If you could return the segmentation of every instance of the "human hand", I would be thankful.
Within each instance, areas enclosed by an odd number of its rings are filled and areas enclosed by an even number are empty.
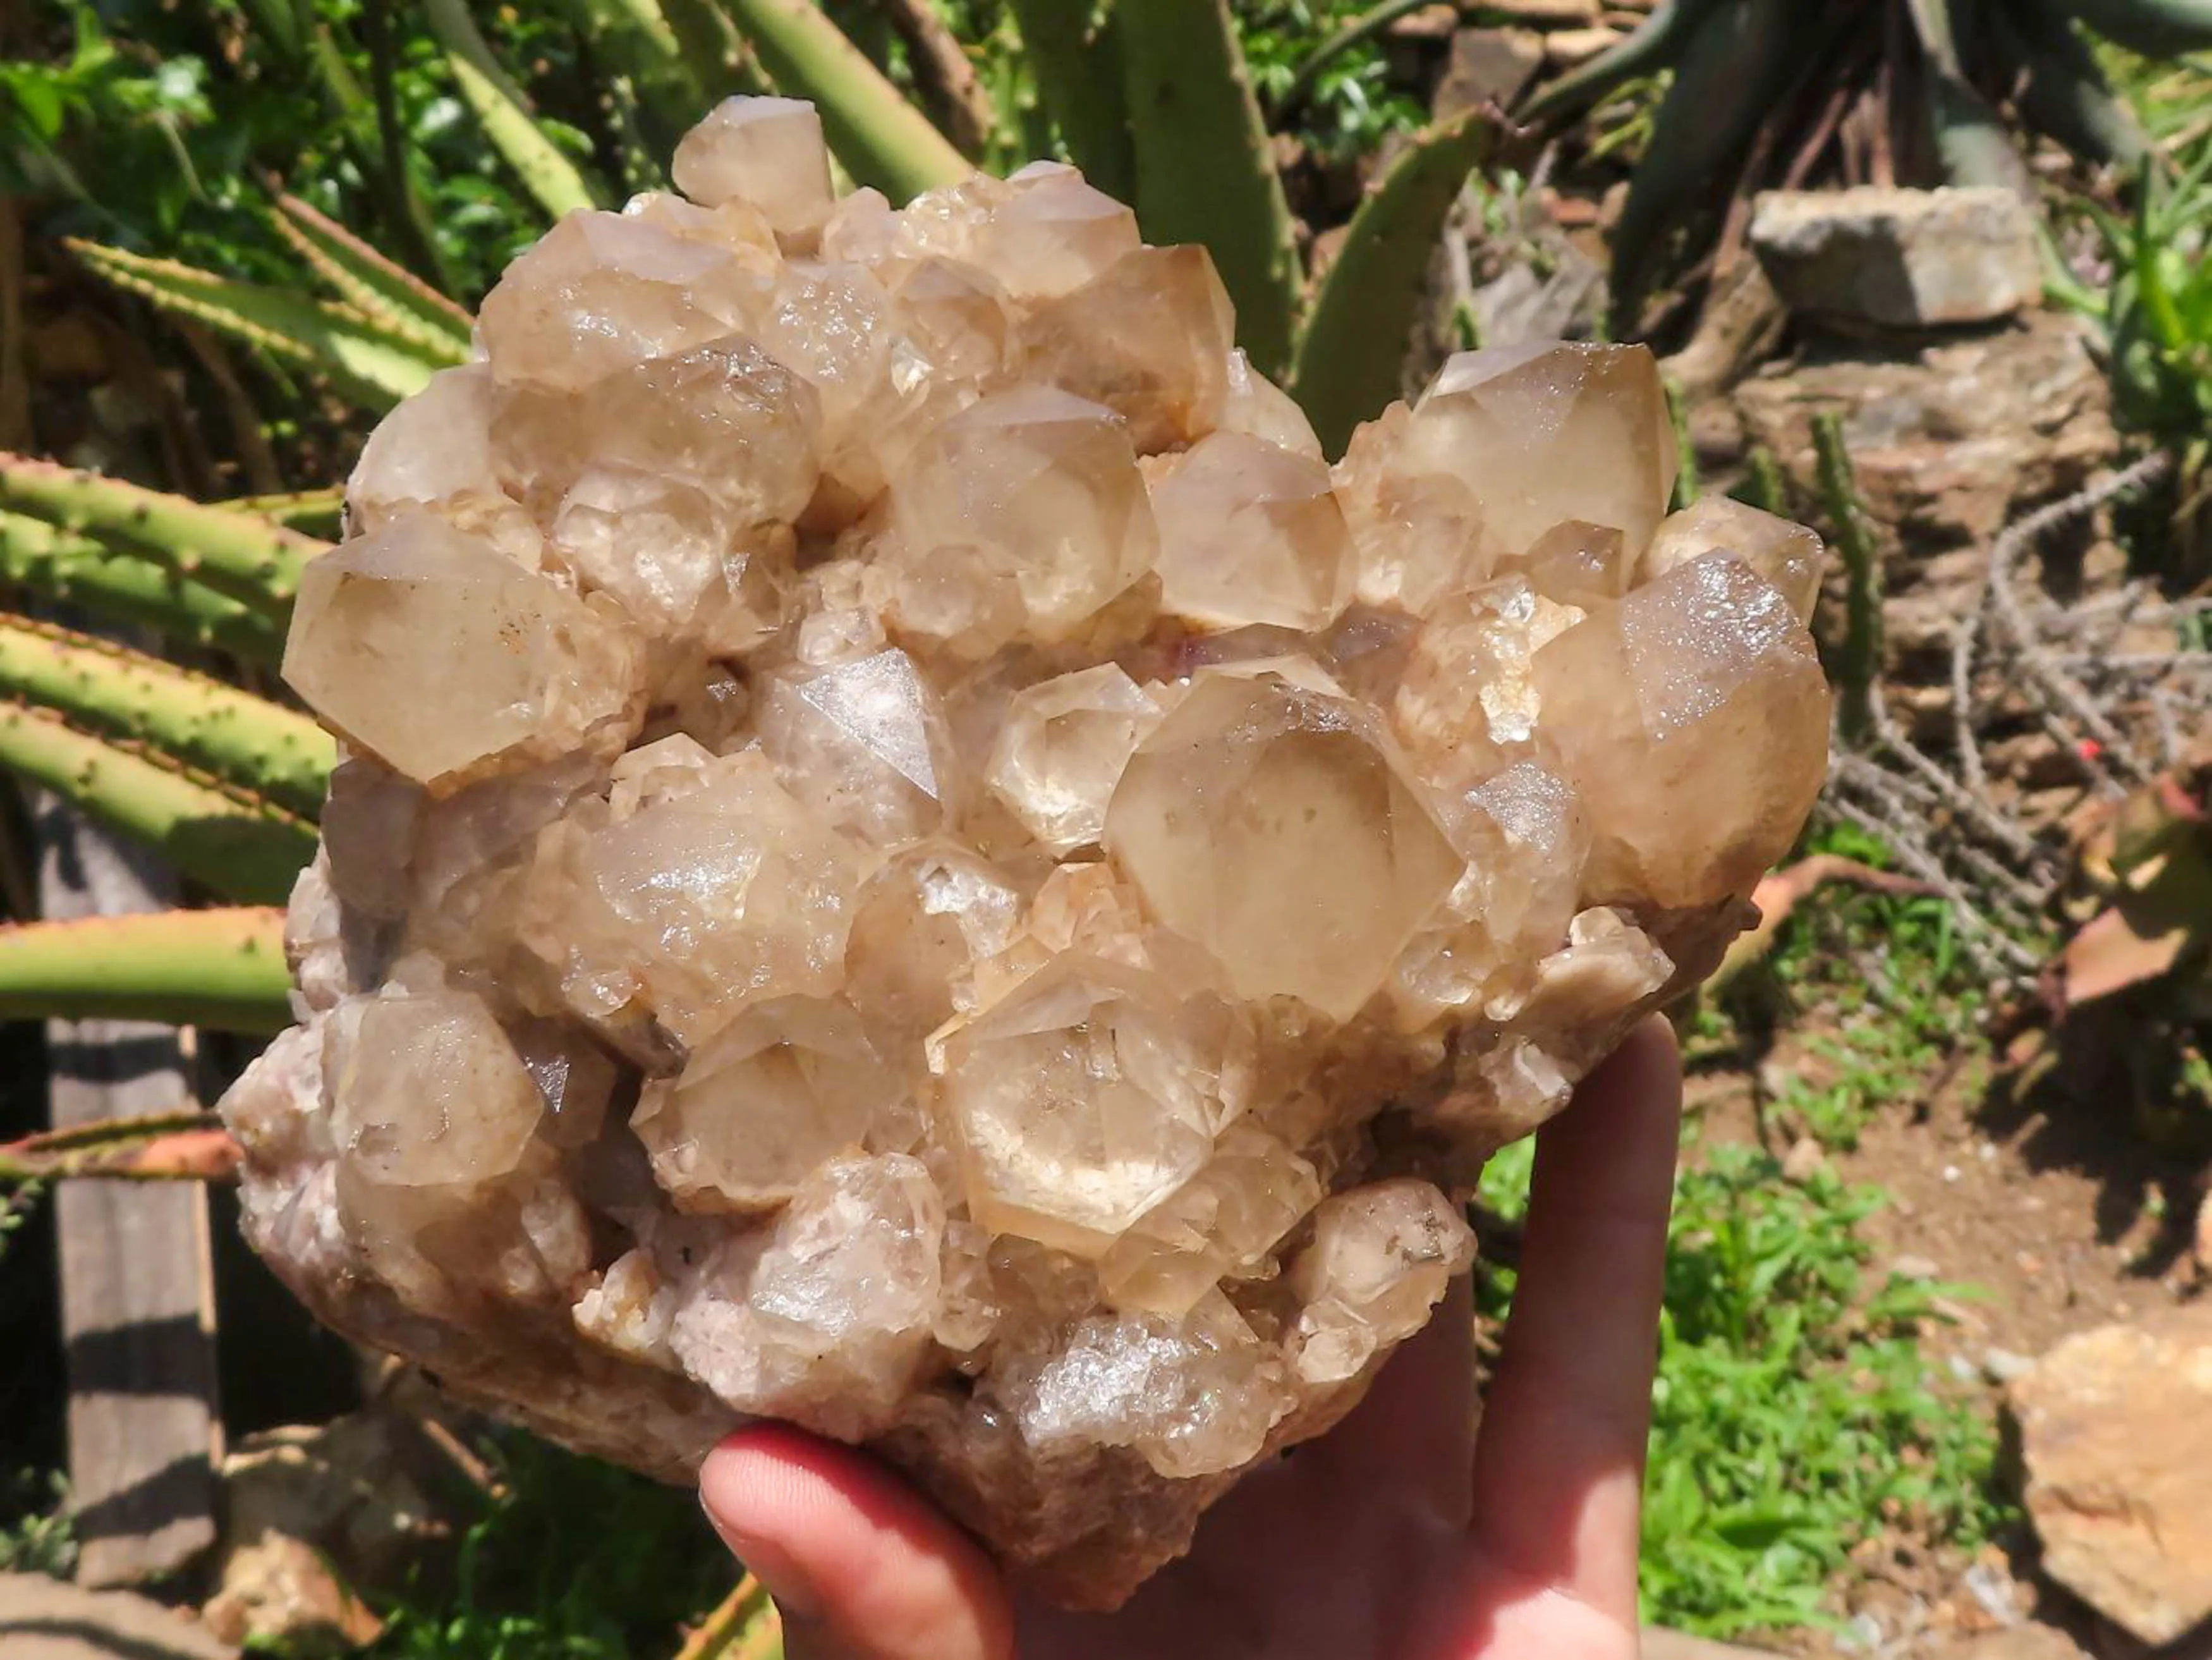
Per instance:
[[[1069,1615],[1013,1594],[975,1542],[866,1455],[778,1426],[753,1426],[726,1439],[702,1470],[701,1498],[718,1532],[777,1600],[793,1660],[1636,1660],[1639,1503],[1680,1104],[1680,1066],[1670,1031],[1656,1017],[1638,1029],[1540,1136],[1518,1288],[1477,1438],[1469,1287],[1461,1281],[1428,1327],[1389,1360],[1365,1402],[1333,1432],[1248,1476],[1206,1516],[1190,1555],[1159,1573],[1118,1614]]]

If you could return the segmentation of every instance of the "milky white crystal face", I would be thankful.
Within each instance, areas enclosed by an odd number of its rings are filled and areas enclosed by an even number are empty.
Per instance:
[[[1524,555],[1553,527],[1573,520],[1620,530],[1630,557],[1641,554],[1665,510],[1679,459],[1656,362],[1641,346],[1559,344],[1505,347],[1461,354],[1448,361],[1423,394],[1407,426],[1404,465],[1457,477],[1480,504],[1483,545],[1492,561]]]
[[[883,1152],[907,1151],[920,1137],[921,1119],[902,1078],[878,1055],[865,1025],[850,1006],[832,1000],[793,996],[756,1005],[689,1055],[678,1076],[647,1084],[631,1122],[653,1161],[655,1179],[681,1208],[690,1210],[772,1210],[790,1199],[805,1177],[833,1155],[866,1146]]]
[[[1320,461],[1243,433],[1216,433],[1200,442],[1153,489],[1164,605],[1183,617],[1224,629],[1255,623],[1317,633],[1328,626],[1352,599],[1356,575],[1352,540],[1326,468]]]
[[[286,680],[345,739],[402,775],[442,794],[472,778],[579,750],[618,751],[641,702],[641,645],[613,613],[513,562],[489,544],[416,510],[311,563],[302,579],[283,666]],[[412,696],[393,696],[397,685],[411,687]]]
[[[1667,575],[1677,567],[1715,552],[1732,555],[1782,591],[1798,620],[1809,623],[1819,593],[1826,552],[1819,535],[1809,528],[1723,496],[1708,496],[1662,521],[1644,558],[1642,576],[1647,581]]]
[[[1237,1105],[1236,1035],[1188,1018],[1174,987],[1111,963],[1071,955],[1048,965],[954,1033],[945,1044],[943,1093],[974,1215],[987,1226],[1088,1257],[1097,1255],[1146,1211],[1199,1171],[1207,1158],[1215,1128]]]
[[[830,212],[833,199],[828,151],[819,116],[811,105],[800,100],[769,97],[736,97],[726,100],[678,143],[670,173],[679,192],[709,209],[738,202],[757,209],[779,233],[796,234],[817,228]]]
[[[1111,410],[1054,389],[1030,386],[988,397],[945,422],[920,446],[908,471],[888,493],[896,545],[896,583],[888,616],[895,629],[964,655],[982,654],[1025,635],[1048,642],[1066,639],[1151,569],[1158,544],[1153,516],[1126,429]]]
[[[1145,247],[1130,210],[1051,162],[892,203],[872,190],[836,199],[820,119],[791,100],[730,100],[683,142],[668,192],[563,218],[486,298],[477,362],[442,373],[379,426],[349,487],[349,538],[307,569],[284,674],[347,746],[285,933],[303,1017],[231,1093],[248,1232],[334,1325],[412,1354],[457,1390],[586,1450],[681,1480],[740,1414],[767,1414],[876,1449],[1051,1597],[1109,1607],[1175,1554],[1238,1471],[1340,1419],[1472,1261],[1461,1201],[1485,1157],[1545,1121],[1636,1019],[1717,960],[1764,866],[1788,848],[1823,778],[1828,702],[1804,623],[1820,573],[1810,532],[1723,502],[1664,517],[1675,462],[1655,365],[1641,348],[1567,344],[1465,355],[1357,431],[1333,465],[1301,410],[1238,350],[1225,290],[1204,250]]]
[[[1810,638],[1781,592],[1733,556],[1710,554],[1678,568],[1547,644],[1536,656],[1533,678],[1565,775],[1588,802],[1599,836],[1587,887],[1605,899],[1642,898],[1679,908],[1708,904],[1744,889],[1790,848],[1825,778],[1828,695]]]
[[[1109,805],[1104,842],[1164,925],[1197,943],[1215,959],[1239,997],[1295,996],[1338,1020],[1350,1020],[1378,988],[1413,933],[1449,891],[1462,868],[1419,788],[1366,713],[1338,696],[1308,690],[1269,674],[1249,678],[1218,674],[1201,679],[1136,751]]]

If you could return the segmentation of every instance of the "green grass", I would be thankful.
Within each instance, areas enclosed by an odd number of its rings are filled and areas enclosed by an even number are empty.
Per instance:
[[[1784,1134],[1809,1135],[1828,1148],[1850,1148],[1870,1115],[1919,1088],[1939,1066],[1964,1054],[1964,1065],[1982,1067],[1988,1059],[1978,1027],[1985,998],[1958,939],[1954,917],[1937,897],[1887,895],[1840,882],[1817,890],[1790,919],[1771,955],[1698,1010],[1686,1037],[1693,1063],[1721,1057],[1755,1064],[1784,1030],[1813,1028],[1799,1047],[1816,1065],[1783,1075],[1767,1109]],[[1839,854],[1878,869],[1892,866],[1887,848],[1854,828],[1843,824],[1809,836],[1803,853]]]
[[[1987,1417],[1949,1386],[1922,1355],[1917,1335],[1936,1316],[1932,1298],[1960,1289],[1870,1276],[1861,1225],[1884,1202],[1881,1194],[1822,1173],[1799,1185],[1784,1181],[1777,1161],[1747,1146],[1711,1147],[1680,1177],[1670,1243],[1643,1535],[1642,1590],[1645,1619],[1716,1638],[1827,1622],[1854,1546],[1895,1524],[1913,1537],[1972,1548],[1989,1537],[2008,1515],[1992,1485],[1997,1442]],[[1532,1143],[1504,1151],[1484,1175],[1485,1201],[1510,1219],[1524,1210]],[[1483,1305],[1496,1316],[1510,1307],[1513,1274],[1494,1268],[1484,1274]]]
[[[516,1433],[501,1436],[495,1452],[507,1496],[489,1505],[462,1535],[450,1587],[419,1586],[380,1611],[390,1622],[386,1634],[368,1652],[377,1660],[647,1660],[676,1653],[679,1627],[711,1608],[736,1580],[735,1567],[702,1517],[695,1496]]]

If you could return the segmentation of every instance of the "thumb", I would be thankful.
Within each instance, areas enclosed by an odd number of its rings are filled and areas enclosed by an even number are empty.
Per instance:
[[[700,1474],[701,1501],[718,1534],[769,1592],[783,1617],[787,1660],[1012,1660],[1012,1620],[1000,1577],[973,1541],[866,1456],[780,1426],[762,1425],[731,1435],[709,1455]]]

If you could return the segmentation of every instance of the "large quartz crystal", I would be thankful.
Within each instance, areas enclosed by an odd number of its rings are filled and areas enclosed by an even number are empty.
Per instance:
[[[1486,1155],[1541,1122],[1635,1018],[1704,973],[1748,914],[1744,896],[1796,835],[1823,776],[1828,699],[1804,623],[1820,581],[1817,538],[1731,502],[1668,516],[1674,453],[1655,364],[1641,348],[1574,344],[1466,354],[1359,433],[1333,469],[1298,410],[1235,351],[1228,301],[1203,250],[1146,248],[1127,211],[1055,164],[933,192],[896,211],[871,191],[836,199],[819,122],[802,103],[733,100],[678,149],[674,195],[571,216],[512,266],[483,308],[477,362],[441,374],[376,432],[350,487],[350,537],[303,581],[284,672],[347,747],[290,925],[300,1016],[229,1095],[252,1239],[321,1316],[556,1438],[678,1480],[742,1418],[768,1414],[878,1450],[1060,1601],[1109,1607],[1187,1546],[1200,1514],[1246,1467],[1340,1419],[1472,1259],[1459,1202]]]

